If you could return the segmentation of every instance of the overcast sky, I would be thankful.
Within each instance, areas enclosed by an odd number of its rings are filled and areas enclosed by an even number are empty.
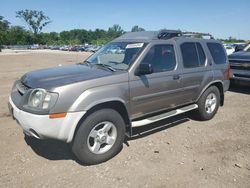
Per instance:
[[[172,29],[179,29],[187,31],[208,32],[218,38],[227,38],[230,36],[240,39],[250,39],[250,26],[249,22],[250,0],[211,0],[207,1],[197,0],[149,0],[102,0],[89,1],[77,0],[5,0],[0,3],[0,15],[5,17],[13,25],[26,25],[16,17],[16,11],[25,9],[42,10],[46,15],[50,17],[53,22],[43,30],[49,32],[54,31],[58,32],[77,28],[91,30],[98,28],[107,29],[114,24],[119,24],[125,30],[130,32],[132,25],[138,25],[148,30],[158,30],[163,28]]]

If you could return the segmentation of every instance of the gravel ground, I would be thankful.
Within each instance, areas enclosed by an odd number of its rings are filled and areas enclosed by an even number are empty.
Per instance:
[[[149,126],[134,130],[135,136],[128,141],[129,146],[124,145],[123,150],[112,159],[99,165],[91,166],[82,166],[76,160],[67,144],[52,140],[25,139],[21,130],[15,121],[9,117],[7,107],[8,96],[14,80],[30,70],[75,63],[84,60],[89,54],[85,53],[38,51],[5,51],[0,54],[0,132],[1,136],[0,149],[0,187],[144,187],[241,187],[250,187],[250,87],[242,86],[233,86],[225,96],[225,105],[220,108],[216,116],[211,121],[201,122],[190,119],[186,114],[156,123]]]

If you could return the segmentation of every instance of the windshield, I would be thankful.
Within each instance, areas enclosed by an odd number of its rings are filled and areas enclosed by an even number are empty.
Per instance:
[[[250,52],[250,43],[247,45],[246,46],[244,49],[244,51]]]
[[[133,61],[140,53],[145,46],[145,43],[125,42],[112,42],[104,46],[89,58],[85,61],[88,63],[92,65],[104,65],[112,68],[116,70],[127,70]]]

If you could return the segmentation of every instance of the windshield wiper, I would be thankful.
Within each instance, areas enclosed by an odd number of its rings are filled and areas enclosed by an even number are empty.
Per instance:
[[[91,62],[87,60],[84,60],[82,64],[87,64],[85,65],[90,66]]]
[[[115,72],[117,70],[115,69],[111,66],[106,64],[100,63],[96,63],[98,64],[94,64],[92,65],[97,65],[107,68],[112,71]]]
[[[85,61],[78,63],[77,64],[90,66],[91,64],[91,62],[86,60]]]

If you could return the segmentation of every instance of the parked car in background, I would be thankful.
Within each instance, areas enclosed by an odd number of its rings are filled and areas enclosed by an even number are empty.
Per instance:
[[[223,44],[224,47],[226,51],[227,55],[229,55],[235,52],[235,47],[233,45],[229,44]]]
[[[96,51],[94,45],[88,45],[87,48],[86,46],[84,51],[89,52],[95,52]]]
[[[228,56],[231,69],[231,73],[230,78],[232,82],[237,83],[243,83],[250,84],[250,43],[241,51],[236,52]]]
[[[95,52],[99,50],[102,46],[101,45],[97,45],[93,47],[92,52]]]
[[[120,54],[124,52],[124,49],[123,49],[118,46],[113,45],[115,46],[111,46],[109,47],[111,48],[107,49],[107,53],[116,54]]]
[[[60,50],[60,46],[54,45],[48,47],[52,50]]]
[[[234,44],[235,52],[236,52],[244,50],[244,48],[245,48],[247,44],[245,43],[236,43]]]
[[[61,46],[59,49],[63,51],[68,51],[69,50],[69,46],[67,45],[63,45],[65,46]]]
[[[40,44],[34,44],[30,46],[29,45],[28,49],[35,50],[40,48],[39,45]]]
[[[76,45],[74,46],[69,47],[69,51],[76,51],[74,52],[79,51],[79,46]]]

